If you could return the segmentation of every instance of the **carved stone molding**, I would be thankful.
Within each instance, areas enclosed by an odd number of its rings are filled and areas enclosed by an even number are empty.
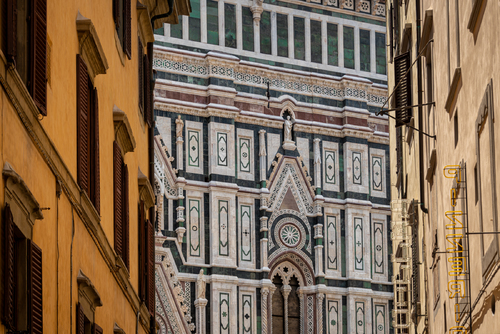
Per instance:
[[[99,294],[89,277],[86,276],[80,268],[77,278],[77,280],[79,291],[79,296],[84,298],[86,302],[88,302],[93,313],[96,307],[99,307],[103,305]],[[83,302],[80,298],[81,304]]]
[[[101,74],[105,74],[107,69],[109,67],[102,47],[94,25],[91,20],[85,17],[78,12],[76,23],[78,35],[80,53],[88,67],[88,72],[93,82],[95,76]]]
[[[113,115],[114,127],[115,139],[119,144],[122,150],[123,155],[129,152],[133,152],[136,146],[136,142],[132,133],[132,130],[127,117],[126,114],[115,105],[113,109]]]
[[[140,169],[139,167],[138,169],[138,179],[139,195],[140,199],[145,202],[144,203],[146,208],[146,210],[150,208],[154,205],[154,193],[151,185],[148,178],[144,175]]]
[[[145,46],[149,43],[154,42],[154,33],[151,26],[151,22],[149,12],[147,6],[143,5],[138,0],[136,6],[138,17],[138,26],[143,45]]]

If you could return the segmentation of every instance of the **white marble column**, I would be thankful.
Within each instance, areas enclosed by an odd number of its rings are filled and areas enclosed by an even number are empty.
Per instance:
[[[314,161],[314,184],[316,188],[320,188],[322,187],[321,182],[321,157],[320,146],[319,144],[321,140],[319,138],[315,138],[313,141]]]
[[[223,0],[219,0],[218,3],[218,19],[219,39],[219,45],[221,46],[225,46],[225,27],[224,12],[225,14],[224,7],[224,2]]]
[[[324,277],[325,275],[323,269],[323,246],[321,240],[319,241],[321,242],[316,242],[316,246],[314,247],[315,251],[315,275],[318,277]],[[314,239],[323,239],[322,228],[323,230],[323,226],[324,225],[318,224],[314,226],[315,236],[314,234]]]
[[[236,29],[237,49],[242,51],[243,47],[242,20],[242,7],[240,2],[236,2]]]
[[[273,56],[277,56],[277,49],[278,51],[277,44],[277,15],[275,11],[272,11],[271,14],[271,51]]]
[[[359,27],[355,26],[354,29],[354,59],[355,69],[356,71],[360,71],[360,53],[359,55],[360,49],[360,35],[359,37],[360,32]]]
[[[271,289],[270,290],[268,304],[268,333],[271,334],[272,334],[272,301],[273,295],[275,292],[277,287],[273,286],[269,288]],[[278,334],[280,333],[275,333]]]
[[[372,73],[376,73],[376,48],[375,31],[371,29],[370,34],[370,70]]]
[[[309,18],[305,18],[304,22],[305,42],[305,61],[307,62],[311,62],[311,35],[310,24],[310,20]]]
[[[304,312],[304,304],[305,302],[304,293],[301,287],[297,291],[299,299],[300,311],[300,333],[304,333],[304,324],[306,316],[306,315]]]
[[[255,4],[250,8],[253,14],[253,18],[254,38],[254,52],[256,53],[260,53],[260,22],[261,14],[263,10],[262,6],[260,6],[256,4]]]
[[[294,27],[293,14],[290,13],[288,16],[288,41],[289,53],[289,57],[290,59],[294,59]]]
[[[261,246],[261,262],[262,270],[265,271],[269,271],[268,264],[268,238],[266,237],[262,238],[260,242]],[[268,229],[268,217],[265,216],[260,218],[260,233],[264,232],[267,234],[269,230]]]
[[[269,289],[267,288],[262,288],[261,291],[261,307],[262,305],[261,314],[262,334],[268,334],[268,305],[268,301]]]
[[[164,36],[166,37],[170,37],[171,32],[170,29],[170,24],[164,23]]]
[[[267,155],[266,148],[265,139],[265,135],[266,131],[262,129],[259,132],[259,148],[260,176],[260,180],[262,181],[266,181],[267,164],[266,159]]]
[[[291,291],[291,286],[289,285],[283,285],[281,289],[284,301],[284,334],[288,334],[288,297]]]
[[[183,16],[182,23],[182,37],[184,40],[188,40],[189,38],[189,17],[187,16]]]
[[[338,25],[338,32],[337,30],[338,36],[338,66],[341,68],[345,67],[344,66],[344,42],[343,29],[343,25],[339,24]]]
[[[201,39],[201,43],[207,43],[207,0],[200,0],[200,17]]]
[[[322,39],[321,37],[322,51],[322,64],[327,65],[328,63],[328,43],[327,26],[327,22],[328,21],[325,20],[321,21],[321,33]]]
[[[184,234],[186,232],[186,228],[183,226],[185,221],[184,215],[184,211],[185,207],[183,205],[184,196],[183,195],[183,187],[179,186],[178,191],[178,197],[179,201],[181,204],[176,208],[177,212],[177,220],[176,220],[179,225],[179,226],[176,230],[178,241],[180,243],[182,243]]]
[[[196,326],[197,334],[205,334],[206,332],[206,327],[205,329],[206,321],[206,306],[208,302],[208,300],[203,298],[198,298],[200,299],[195,300],[194,304],[196,309]]]
[[[323,333],[323,300],[325,296],[323,293],[318,293],[316,296],[316,303],[317,311],[316,309],[317,319],[317,325],[318,333]]]

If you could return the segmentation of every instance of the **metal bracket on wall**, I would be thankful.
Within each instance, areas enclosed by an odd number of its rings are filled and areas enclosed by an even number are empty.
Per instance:
[[[376,114],[377,116],[382,115],[386,115],[391,118],[396,119],[395,117],[388,114],[389,111],[397,111],[409,109],[414,107],[418,107],[430,105],[434,105],[435,107],[435,102],[428,102],[430,103],[426,103],[417,105],[403,107],[385,110],[382,110]],[[404,124],[406,126],[436,140],[436,135],[430,135],[408,124]]]

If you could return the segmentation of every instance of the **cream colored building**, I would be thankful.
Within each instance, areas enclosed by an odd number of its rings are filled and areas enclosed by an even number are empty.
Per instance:
[[[498,229],[498,183],[496,179],[499,137],[494,106],[499,104],[500,65],[497,60],[500,10],[499,1],[477,0],[473,1],[451,0],[388,1],[387,28],[393,38],[387,43],[389,95],[396,91],[386,107],[392,109],[411,105],[410,112],[388,111],[398,120],[390,119],[392,222],[395,303],[392,321],[397,333],[500,333],[500,322],[495,314],[496,304],[500,296],[500,262]]]

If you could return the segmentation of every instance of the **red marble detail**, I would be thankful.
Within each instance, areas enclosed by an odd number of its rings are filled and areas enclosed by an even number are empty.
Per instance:
[[[366,119],[362,119],[354,117],[345,117],[344,122],[344,124],[348,124],[352,125],[368,127],[368,123]]]

